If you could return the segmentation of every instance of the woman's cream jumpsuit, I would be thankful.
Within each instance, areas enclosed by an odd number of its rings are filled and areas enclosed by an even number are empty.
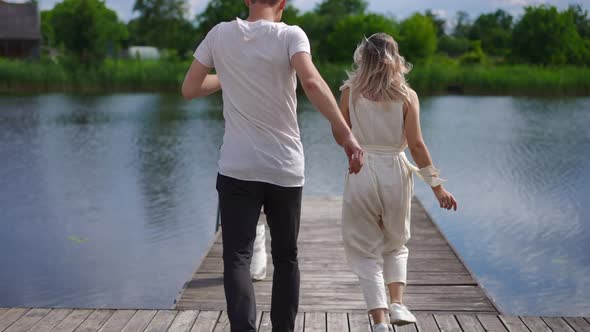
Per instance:
[[[356,102],[349,102],[349,112],[353,133],[364,150],[365,164],[360,173],[346,175],[342,214],[342,231],[345,250],[348,262],[354,273],[358,276],[368,310],[389,307],[385,285],[396,282],[406,283],[408,251],[405,245],[410,238],[410,213],[413,184],[412,173],[421,172],[409,162],[403,151],[407,146],[404,130],[403,102],[377,103],[359,96]]]

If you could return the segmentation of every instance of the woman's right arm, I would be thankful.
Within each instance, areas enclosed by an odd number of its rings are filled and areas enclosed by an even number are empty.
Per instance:
[[[412,156],[417,165],[421,169],[430,166],[433,164],[429,151],[423,139],[420,122],[420,108],[418,96],[413,90],[410,90],[410,94],[409,101],[404,105],[405,115],[404,127],[409,148]],[[451,193],[445,190],[442,184],[432,187],[433,192],[439,202],[441,208],[457,210],[457,202]]]

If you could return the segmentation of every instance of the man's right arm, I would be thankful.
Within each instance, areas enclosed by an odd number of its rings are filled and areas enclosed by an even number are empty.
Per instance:
[[[338,105],[329,87],[318,71],[312,61],[309,53],[304,52],[300,52],[293,55],[291,59],[291,64],[295,69],[305,93],[315,108],[319,110],[328,120],[331,124],[334,137],[337,143],[343,147],[349,160],[349,171],[352,173],[358,173],[362,167],[363,159],[363,152],[338,108]]]
[[[195,59],[191,65],[187,73],[183,82],[181,91],[183,96],[186,100],[189,100],[210,95],[220,90],[221,86],[217,75],[208,74],[212,68],[207,67]]]
[[[204,39],[197,48],[194,54],[194,59],[185,77],[182,87],[182,94],[184,98],[188,100],[205,96],[207,96],[220,90],[221,88],[220,82],[217,75],[210,75],[209,73],[214,67],[213,46],[213,42],[216,38],[219,30],[219,25],[217,25],[209,31]]]

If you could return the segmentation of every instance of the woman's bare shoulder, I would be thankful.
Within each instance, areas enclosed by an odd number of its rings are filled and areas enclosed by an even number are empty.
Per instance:
[[[408,87],[408,96],[410,101],[413,102],[417,102],[419,99],[418,95],[415,90],[411,89],[413,88]]]
[[[418,95],[414,90],[409,87],[407,87],[408,91],[407,98],[405,102],[404,103],[404,113],[407,113],[408,110],[415,110],[419,109],[419,100]]]

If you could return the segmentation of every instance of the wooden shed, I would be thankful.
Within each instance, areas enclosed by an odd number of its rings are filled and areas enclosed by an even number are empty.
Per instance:
[[[17,58],[21,58],[34,57],[38,56],[41,42],[40,21],[37,2],[17,3],[11,3],[0,0],[0,57]]]

